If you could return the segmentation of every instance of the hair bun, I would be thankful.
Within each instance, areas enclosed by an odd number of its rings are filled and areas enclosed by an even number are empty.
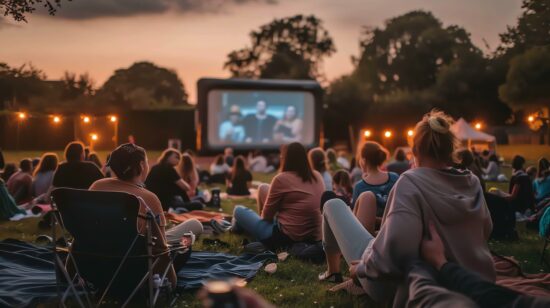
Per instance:
[[[449,124],[445,119],[435,116],[430,116],[428,120],[429,125],[432,130],[436,132],[441,134],[445,134],[449,132],[450,125]]]

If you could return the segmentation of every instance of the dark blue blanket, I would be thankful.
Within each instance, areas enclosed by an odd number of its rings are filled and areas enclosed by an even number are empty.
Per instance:
[[[0,241],[0,307],[26,307],[55,298],[57,294],[53,261],[53,253],[50,249],[15,240]],[[253,278],[266,260],[276,260],[276,255],[272,253],[265,253],[254,256],[250,255],[236,256],[223,253],[207,252],[193,252],[187,264],[178,273],[178,288],[186,290],[196,289],[202,286],[203,282],[210,279],[223,279],[238,277],[249,280]]]

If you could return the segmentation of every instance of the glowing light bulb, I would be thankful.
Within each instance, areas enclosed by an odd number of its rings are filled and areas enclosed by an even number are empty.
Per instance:
[[[19,112],[18,114],[18,118],[22,120],[27,118],[27,114],[23,112]]]
[[[366,130],[364,133],[364,136],[368,138],[369,137],[370,137],[372,133],[371,132],[370,130]]]
[[[414,131],[412,130],[408,130],[407,134],[410,138],[411,137],[414,135]]]
[[[86,116],[83,117],[83,122],[86,123],[90,123],[90,117]]]
[[[56,124],[61,122],[61,118],[58,116],[54,116],[53,118],[53,122],[56,123]]]
[[[388,130],[384,132],[384,137],[387,138],[391,138],[392,136],[392,132]]]
[[[113,115],[109,117],[110,121],[112,122],[116,122],[118,120],[116,116]]]

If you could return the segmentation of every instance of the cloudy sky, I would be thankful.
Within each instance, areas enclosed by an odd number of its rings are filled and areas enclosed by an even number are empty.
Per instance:
[[[445,25],[456,24],[462,26],[471,33],[473,41],[481,48],[485,49],[484,39],[493,50],[498,44],[498,34],[504,32],[507,25],[513,25],[520,13],[521,0],[74,0],[70,2],[63,1],[63,5],[56,17],[38,13],[30,16],[27,23],[14,23],[4,18],[0,20],[0,62],[6,62],[13,66],[30,62],[45,72],[50,79],[60,78],[65,70],[80,73],[88,72],[99,86],[118,68],[127,67],[136,61],[147,60],[176,70],[189,93],[191,101],[195,100],[195,82],[202,77],[229,77],[228,72],[223,70],[223,64],[229,52],[249,44],[248,32],[274,19],[297,14],[314,14],[321,18],[335,41],[337,53],[325,61],[324,70],[329,80],[352,71],[351,56],[358,54],[358,40],[363,26],[382,26],[385,20],[415,9],[431,10]]]

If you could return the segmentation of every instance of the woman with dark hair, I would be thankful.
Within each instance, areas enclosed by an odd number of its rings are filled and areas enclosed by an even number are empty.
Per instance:
[[[155,243],[153,248],[154,254],[159,254],[167,250],[167,243],[179,242],[184,234],[188,232],[192,232],[196,235],[200,235],[203,231],[202,225],[198,220],[192,219],[165,231],[166,221],[163,211],[162,205],[158,197],[150,191],[144,188],[144,182],[147,177],[149,170],[149,166],[146,153],[143,148],[131,143],[127,143],[120,146],[111,153],[110,158],[107,163],[110,168],[116,177],[102,179],[93,183],[89,190],[98,191],[112,191],[125,192],[137,196],[140,200],[140,217],[145,217],[149,211],[155,218],[152,231],[155,238],[159,239]],[[155,267],[155,272],[162,276],[169,261],[168,255],[163,255],[159,261],[159,265]],[[175,287],[177,268],[170,268],[168,275],[170,281]],[[139,232],[145,234],[146,221],[139,218],[137,227]],[[183,262],[178,262],[176,258],[175,264],[181,266]]]
[[[182,208],[187,211],[203,209],[203,205],[199,202],[191,202],[189,198],[188,193],[191,189],[190,185],[181,178],[176,169],[181,159],[181,155],[178,150],[171,149],[167,149],[160,156],[156,165],[152,167],[145,181],[146,188],[155,194],[160,200],[164,210]]]
[[[524,219],[523,214],[528,216],[527,210],[533,213],[535,204],[535,200],[532,183],[530,177],[525,171],[524,166],[526,161],[524,157],[517,155],[512,158],[512,167],[513,171],[509,186],[509,191],[505,198],[510,201],[512,207],[517,214],[516,215],[519,220]]]
[[[457,139],[450,129],[453,122],[450,117],[441,112],[433,111],[428,114],[416,125],[413,141],[413,153],[418,167],[404,173],[391,191],[379,233],[375,237],[363,227],[343,201],[336,199],[330,200],[325,205],[323,215],[323,238],[328,270],[319,278],[339,276],[340,268],[340,256],[343,255],[350,268],[351,284],[358,284],[374,300],[383,302],[392,298],[394,307],[405,307],[408,301],[407,268],[420,257],[420,247],[430,225],[441,235],[448,259],[476,273],[485,280],[495,282],[496,275],[491,254],[488,248],[487,241],[491,232],[491,220],[479,181],[470,171],[462,171],[452,168]]]
[[[535,194],[535,198],[537,203],[547,198],[550,198],[550,162],[545,158],[540,158],[538,162],[538,169],[536,178],[533,182],[533,187]]]
[[[271,249],[290,246],[292,243],[306,241],[318,241],[321,237],[321,214],[319,209],[320,199],[324,189],[321,175],[310,167],[308,162],[305,148],[299,143],[292,143],[282,148],[282,161],[280,173],[274,177],[270,185],[265,184],[258,187],[258,207],[260,215],[245,206],[236,206],[234,210],[234,220],[233,229],[237,231],[242,230],[253,236]]]
[[[197,168],[194,160],[192,156],[186,153],[182,153],[180,163],[178,167],[178,171],[180,175],[184,182],[186,182],[189,186],[188,197],[192,198],[198,195],[199,176]]]
[[[252,174],[247,170],[245,162],[244,157],[238,155],[234,161],[231,173],[229,174],[227,182],[227,191],[228,195],[241,196],[245,196],[250,195],[249,189],[252,184]]]
[[[332,178],[328,166],[326,152],[322,148],[319,147],[311,149],[308,153],[308,161],[311,167],[312,168],[321,174],[323,181],[324,186],[326,191],[332,191]]]
[[[104,177],[104,176],[100,169],[94,164],[85,160],[85,148],[83,143],[76,141],[68,143],[65,149],[65,156],[66,162],[59,164],[59,165],[54,175],[53,182],[53,187],[66,187],[80,189],[88,189],[93,182]]]
[[[333,175],[332,180],[332,186],[333,190],[324,192],[321,198],[321,211],[322,211],[324,204],[329,200],[336,198],[340,199],[345,202],[349,206],[351,206],[351,203],[353,191],[353,187],[351,181],[350,174],[345,170],[339,170]]]
[[[100,159],[98,154],[95,152],[91,152],[88,156],[88,161],[92,162],[93,163],[101,170],[103,169],[103,165]]]
[[[58,156],[54,153],[46,153],[42,155],[42,156],[38,165],[35,170],[33,175],[33,179],[31,191],[34,197],[40,197],[43,195],[48,193],[52,185],[53,181],[54,173],[58,166]]]
[[[11,176],[12,175],[17,172],[17,165],[14,163],[6,163],[1,176],[2,180],[4,180],[6,183]]]
[[[299,117],[295,106],[288,106],[286,109],[282,119],[277,121],[274,126],[274,140],[280,142],[290,142],[299,141],[302,139],[302,135],[303,121]]]

